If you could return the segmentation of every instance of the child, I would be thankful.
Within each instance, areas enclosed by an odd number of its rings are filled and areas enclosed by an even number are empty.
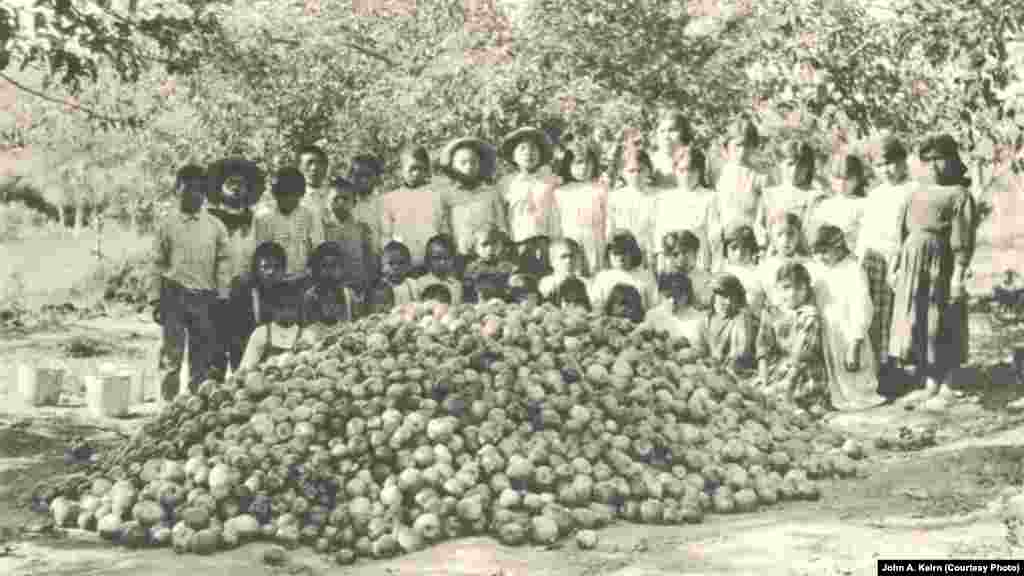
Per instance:
[[[552,269],[549,259],[549,250],[552,240],[546,236],[536,236],[519,243],[515,249],[517,253],[517,267],[520,272],[529,274],[537,280],[551,273]]]
[[[549,259],[552,269],[552,273],[542,277],[539,283],[538,289],[543,300],[550,300],[555,291],[569,278],[580,279],[584,274],[582,261],[583,257],[582,250],[579,244],[570,238],[564,238],[549,244]],[[586,284],[582,279],[581,283]]]
[[[802,222],[807,220],[808,210],[825,193],[816,181],[816,169],[815,152],[807,142],[795,142],[791,144],[789,161],[782,171],[784,175],[782,183],[766,189],[764,193],[765,219],[762,223],[767,231],[770,222],[780,218],[781,214],[794,213]]]
[[[738,277],[726,273],[718,276],[714,285],[711,311],[706,317],[703,330],[707,344],[707,352],[712,360],[738,372],[746,372],[754,369],[754,350],[756,330],[754,319],[747,308],[745,291]]]
[[[692,288],[691,305],[699,309],[709,309],[711,305],[712,293],[711,288],[715,277],[707,271],[700,269],[696,266],[702,246],[701,242],[695,234],[688,230],[677,230],[667,233],[662,237],[661,246],[662,259],[665,266],[663,274],[667,275],[680,274],[688,277]]]
[[[613,287],[621,282],[635,286],[641,295],[644,309],[651,308],[659,303],[656,279],[650,271],[642,267],[642,252],[635,238],[629,231],[619,231],[612,236],[606,250],[606,258],[610,263],[610,267],[598,273],[591,283],[590,290],[591,303],[595,309],[603,310]]]
[[[651,156],[654,181],[654,185],[659,188],[677,188],[685,176],[681,177],[677,170],[678,158],[687,156],[692,141],[693,133],[689,121],[681,112],[673,110],[663,114],[657,126],[655,137],[657,148]]]
[[[604,314],[610,317],[621,318],[627,319],[636,324],[640,323],[644,320],[645,310],[640,293],[637,291],[636,287],[630,284],[616,284],[612,289],[606,302],[603,310]]]
[[[345,263],[342,280],[345,285],[354,288],[361,301],[366,298],[370,289],[376,282],[377,261],[378,257],[374,248],[373,232],[369,225],[361,221],[357,221],[353,215],[353,210],[356,204],[355,190],[336,179],[333,184],[334,188],[329,200],[330,207],[333,217],[324,223],[324,233],[325,241],[335,243],[342,250]]]
[[[736,223],[747,224],[753,229],[758,246],[765,245],[765,231],[761,223],[765,221],[764,212],[763,191],[772,184],[767,174],[754,167],[753,162],[755,154],[760,147],[760,136],[756,125],[748,118],[742,118],[732,126],[727,136],[725,150],[727,161],[721,170],[716,183],[717,193],[716,199],[719,229],[711,231],[712,237],[718,239],[725,230],[721,227]]]
[[[467,266],[464,278],[464,283],[468,302],[473,302],[502,297],[507,288],[509,279],[516,270],[516,265],[505,258],[508,250],[508,236],[498,228],[491,227],[476,234],[477,239],[475,251],[477,258]],[[481,289],[488,294],[480,295]]]
[[[872,349],[868,333],[873,312],[865,273],[849,251],[842,232],[838,227],[826,224],[819,228],[812,248],[820,264],[815,280],[814,291],[817,305],[822,317],[823,347],[833,406],[840,410],[855,410],[872,407],[885,402],[877,392],[876,357]]]
[[[342,322],[351,322],[361,315],[360,305],[352,289],[345,284],[347,276],[345,272],[346,262],[345,250],[338,242],[328,241],[318,246],[311,257],[309,267],[311,271],[313,284],[304,295],[304,314],[309,325],[332,325]]]
[[[392,241],[402,242],[414,256],[412,264],[415,268],[421,266],[427,240],[436,233],[433,226],[439,215],[434,212],[439,208],[439,197],[437,191],[430,185],[430,160],[426,149],[421,146],[404,147],[400,153],[402,186],[380,197],[381,216],[380,227],[382,245]]]
[[[540,304],[540,295],[538,289],[538,282],[535,275],[520,271],[510,277],[508,293],[510,302],[515,303],[529,303],[535,305]]]
[[[460,305],[463,301],[463,285],[455,276],[454,244],[448,236],[442,235],[437,235],[428,240],[424,261],[426,272],[424,276],[416,279],[413,285],[416,301],[424,300],[423,291],[433,284],[440,284],[448,287],[451,294],[451,304]]]
[[[589,299],[587,286],[581,278],[571,276],[566,278],[549,293],[545,300],[557,307],[565,309],[570,308],[580,308],[587,312],[591,311],[591,304]]]
[[[495,153],[492,147],[483,141],[475,138],[464,137],[453,140],[441,151],[440,168],[448,178],[448,184],[438,197],[438,208],[434,211],[435,217],[434,234],[449,236],[452,240],[455,248],[453,255],[470,253],[473,246],[473,231],[493,225],[504,231],[508,232],[508,223],[502,200],[497,190],[488,183],[495,173]]]
[[[652,198],[648,190],[651,179],[652,167],[650,159],[642,149],[629,147],[623,153],[620,172],[623,182],[623,186],[612,190],[608,198],[607,206],[606,237],[611,238],[615,232],[624,230],[631,232],[638,243],[641,253],[641,266],[645,266],[644,258],[652,259],[655,252],[653,244],[654,224]],[[649,260],[645,265],[651,265]]]
[[[810,208],[810,232],[825,224],[836,226],[843,232],[847,246],[856,247],[866,202],[865,194],[866,184],[865,166],[862,159],[855,155],[846,155],[833,172],[833,194],[821,199]]]
[[[697,269],[707,272],[712,271],[711,243],[709,239],[709,231],[717,220],[715,212],[714,191],[710,189],[706,177],[706,162],[703,153],[697,148],[679,147],[675,159],[675,186],[657,193],[653,198],[654,230],[656,239],[662,239],[670,232],[676,230],[688,230],[697,236],[700,242],[700,250],[695,264]],[[665,269],[664,255],[657,254],[657,272]]]
[[[383,172],[383,166],[379,159],[368,153],[357,154],[351,161],[348,176],[344,181],[347,187],[353,190],[356,203],[352,211],[356,219],[367,224],[372,232],[374,250],[383,243],[383,233],[381,229],[383,214],[379,185]]]
[[[552,157],[552,144],[544,132],[536,128],[524,127],[514,131],[505,138],[500,147],[501,156],[508,162],[516,167],[517,172],[509,176],[503,185],[503,198],[508,219],[511,240],[516,243],[537,236],[559,237],[561,221],[554,193],[560,183],[556,176],[542,174],[542,168],[550,164]]]
[[[768,226],[772,243],[767,255],[758,265],[761,286],[765,289],[766,304],[778,306],[776,299],[777,273],[781,266],[789,262],[797,262],[807,267],[812,266],[806,245],[806,240],[803,233],[801,218],[793,213],[787,212],[773,217]]]
[[[329,200],[332,190],[326,179],[329,164],[327,155],[322,148],[312,145],[301,147],[297,156],[298,167],[305,180],[304,192],[302,196],[302,204],[310,210],[323,222],[331,218],[331,212]]]
[[[369,314],[388,312],[394,307],[411,303],[416,300],[414,279],[409,277],[411,266],[411,255],[408,247],[400,242],[392,240],[383,247],[380,273],[369,304]]]
[[[250,336],[257,326],[263,324],[263,310],[266,306],[263,303],[267,296],[284,278],[287,258],[284,248],[275,242],[265,242],[256,247],[252,255],[249,272],[235,278],[232,283],[229,299],[229,307],[231,311],[231,320],[228,344],[230,365],[233,371],[239,368]]]
[[[305,319],[303,313],[303,291],[304,281],[300,277],[284,280],[268,290],[261,302],[263,308],[260,312],[260,325],[253,331],[248,340],[243,358],[240,364],[240,370],[251,370],[270,358],[289,351],[295,351],[300,344],[313,344],[315,336],[313,332],[305,329]]]
[[[581,245],[585,262],[590,273],[595,273],[601,268],[606,238],[606,217],[608,189],[597,181],[599,173],[598,153],[593,143],[588,140],[574,142],[566,157],[568,177],[565,184],[556,191],[556,200],[561,218],[561,229],[564,236],[575,240]]]
[[[780,299],[763,310],[756,345],[760,381],[767,392],[781,396],[803,408],[818,412],[829,406],[829,390],[821,339],[821,320],[814,302],[811,277],[804,265],[790,260],[777,269],[774,287]]]
[[[285,273],[289,276],[305,276],[305,267],[314,248],[324,241],[324,236],[322,219],[316,216],[310,207],[299,205],[305,189],[305,179],[301,172],[295,168],[287,167],[278,171],[272,190],[276,205],[276,210],[256,216],[254,224],[254,239],[257,244],[270,241],[277,242],[285,248],[288,268]]]
[[[150,299],[156,320],[163,328],[160,369],[164,376],[162,380],[162,398],[168,402],[178,394],[186,336],[190,363],[190,388],[193,392],[209,375],[213,353],[217,352],[215,327],[213,321],[215,307],[223,307],[228,296],[230,267],[226,228],[220,221],[202,209],[207,190],[207,174],[202,167],[190,165],[181,168],[176,175],[176,191],[179,197],[179,212],[170,216],[159,229],[153,247],[153,277]]]
[[[723,236],[725,259],[726,263],[722,270],[736,277],[743,283],[749,309],[757,318],[764,302],[765,295],[756,261],[758,247],[754,231],[750,225],[739,224],[734,226]]]
[[[438,283],[427,285],[420,295],[419,301],[424,302],[433,302],[451,305],[453,301],[453,292],[450,286]]]
[[[646,312],[643,327],[666,332],[674,339],[684,338],[694,350],[706,351],[705,322],[707,314],[693,306],[693,286],[691,280],[683,273],[667,273],[658,278],[659,292],[662,296],[662,304]]]

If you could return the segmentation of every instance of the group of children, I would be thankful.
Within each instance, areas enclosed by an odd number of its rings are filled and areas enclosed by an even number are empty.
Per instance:
[[[710,167],[681,113],[670,113],[659,123],[657,149],[650,154],[636,141],[621,142],[612,153],[582,138],[557,153],[546,133],[533,127],[515,130],[496,148],[475,137],[457,138],[440,152],[441,178],[432,178],[429,156],[422,146],[401,151],[402,187],[382,194],[377,191],[382,165],[369,155],[355,158],[347,176],[327,183],[328,160],[319,147],[302,148],[296,168],[281,168],[272,185],[273,206],[257,208],[249,227],[244,218],[213,218],[216,206],[201,211],[202,191],[212,188],[219,203],[249,210],[254,195],[231,180],[210,182],[200,167],[185,167],[177,174],[182,213],[167,223],[157,238],[157,308],[164,330],[165,396],[177,393],[171,375],[180,366],[187,332],[193,386],[210,375],[251,366],[303,340],[315,339],[318,328],[416,301],[432,300],[454,305],[498,299],[597,310],[687,339],[692,349],[809,410],[866,408],[880,403],[877,372],[888,359],[888,329],[892,320],[890,279],[885,276],[899,247],[890,241],[907,197],[906,152],[897,140],[886,141],[880,168],[889,180],[867,199],[865,162],[854,154],[835,159],[829,191],[815,166],[816,156],[806,143],[793,143],[788,159],[773,173],[756,167],[752,159],[762,144],[755,124],[743,119],[729,131],[715,185],[710,182]],[[229,257],[232,238],[244,238],[251,248],[250,258]],[[516,170],[494,183],[499,157]]]

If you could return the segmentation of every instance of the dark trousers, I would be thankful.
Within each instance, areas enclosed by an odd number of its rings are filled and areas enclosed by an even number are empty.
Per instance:
[[[173,400],[179,390],[179,378],[187,337],[190,366],[189,388],[194,393],[209,374],[212,355],[216,347],[216,336],[212,312],[217,302],[216,293],[211,291],[199,291],[188,289],[175,282],[164,279],[161,288],[160,306],[163,335],[159,370],[162,375],[161,393],[165,400]]]
[[[210,368],[221,378],[225,377],[229,366],[233,372],[237,370],[243,355],[248,336],[243,328],[250,323],[239,317],[237,303],[230,301],[225,301],[214,304],[211,310],[215,334],[215,341],[210,362]]]

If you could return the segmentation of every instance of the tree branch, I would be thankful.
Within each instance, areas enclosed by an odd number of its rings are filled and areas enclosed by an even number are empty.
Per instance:
[[[37,89],[32,88],[12,78],[3,72],[0,72],[0,78],[8,82],[20,90],[49,102],[62,105],[82,112],[91,118],[120,125],[136,126],[140,123],[138,117],[124,118],[119,118],[110,116],[74,102],[69,102],[49,95]]]

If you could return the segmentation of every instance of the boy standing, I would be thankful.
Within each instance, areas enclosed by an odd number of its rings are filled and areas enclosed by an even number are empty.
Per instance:
[[[272,211],[257,215],[254,224],[254,240],[257,245],[266,242],[276,242],[285,248],[287,259],[286,276],[293,277],[305,274],[309,257],[315,248],[324,241],[323,222],[310,207],[299,204],[306,188],[305,178],[298,169],[288,167],[278,171],[272,190],[277,207]]]
[[[160,365],[162,375],[161,394],[165,401],[173,400],[179,389],[179,377],[187,336],[190,362],[189,388],[194,393],[201,382],[207,378],[216,344],[213,309],[227,300],[230,270],[226,227],[203,209],[207,184],[205,169],[190,164],[179,170],[176,177],[176,190],[180,199],[180,209],[163,223],[154,240],[153,278],[150,300],[154,310],[154,319],[163,329]]]
[[[305,191],[302,197],[302,204],[312,211],[322,222],[330,219],[331,213],[329,200],[332,190],[327,181],[326,176],[328,168],[328,161],[326,153],[320,147],[310,145],[300,149],[297,160],[299,169],[305,179]]]

